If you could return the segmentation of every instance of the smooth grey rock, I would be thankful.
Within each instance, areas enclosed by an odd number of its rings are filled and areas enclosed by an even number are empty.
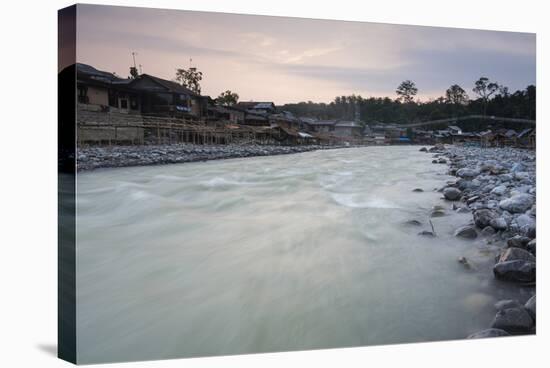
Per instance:
[[[446,215],[445,211],[440,209],[435,209],[431,211],[430,216],[431,217],[442,217]]]
[[[424,231],[419,232],[418,235],[425,236],[429,236],[434,237],[435,235],[432,231],[428,231],[424,230]]]
[[[489,192],[492,194],[494,194],[500,196],[504,194],[506,192],[507,188],[505,185],[500,185],[495,187]]]
[[[502,217],[496,217],[498,218],[494,218],[489,221],[489,226],[490,226],[496,230],[506,230],[508,227],[506,220]]]
[[[525,168],[520,162],[516,163],[511,167],[510,172],[514,173],[524,171],[525,169]]]
[[[506,300],[501,300],[496,303],[494,305],[497,310],[500,310],[512,308],[520,308],[524,306],[517,300],[513,299],[508,299]]]
[[[428,149],[425,147],[423,147],[418,151],[423,152],[428,152]]]
[[[534,255],[536,255],[536,238],[530,241],[526,244],[525,249]]]
[[[496,215],[494,211],[487,209],[480,209],[475,211],[473,215],[474,221],[476,225],[477,226],[482,229],[490,225],[490,221],[494,218],[496,217]]]
[[[454,236],[469,239],[473,239],[477,238],[477,232],[473,226],[467,225],[459,228],[455,231]]]
[[[536,320],[536,295],[534,295],[525,303],[525,307],[528,312],[533,320]]]
[[[530,209],[534,202],[533,196],[525,193],[521,193],[514,196],[510,198],[502,200],[499,204],[500,208],[512,213],[523,213],[529,209]]]
[[[460,177],[461,178],[473,178],[479,175],[479,171],[473,169],[467,168],[462,168],[457,171],[456,175]]]
[[[452,187],[448,187],[443,190],[443,194],[446,200],[455,201],[461,198],[462,193],[459,189]]]
[[[490,328],[475,333],[468,336],[467,339],[489,338],[496,337],[509,336],[511,335],[507,332],[501,329],[494,328]]]
[[[518,260],[523,260],[531,262],[536,262],[536,258],[532,254],[525,250],[520,248],[515,247],[511,247],[502,251],[500,254],[497,262],[504,262]]]
[[[493,268],[493,272],[496,278],[504,281],[517,282],[534,282],[536,279],[536,263],[523,260],[511,260],[513,261],[501,262],[496,264]]]
[[[519,235],[515,235],[507,240],[507,246],[510,247],[522,248],[526,248],[526,246],[530,241],[531,239],[527,237]]]
[[[415,192],[424,192],[424,190],[420,188],[416,188],[411,191]]]
[[[536,223],[535,219],[531,216],[526,214],[522,214],[515,219],[515,223],[521,228],[526,228],[535,227]]]
[[[517,334],[526,333],[530,331],[534,324],[533,320],[525,308],[522,307],[518,308],[511,308],[498,311],[491,325],[492,328],[502,329],[509,333],[513,334]]]
[[[482,235],[487,236],[495,235],[496,231],[493,227],[489,226],[486,226],[481,232]]]

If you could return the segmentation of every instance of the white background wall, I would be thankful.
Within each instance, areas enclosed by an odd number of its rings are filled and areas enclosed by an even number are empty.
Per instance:
[[[56,341],[57,274],[56,137],[57,9],[72,4],[61,0],[37,1],[2,1],[0,14],[1,42],[2,102],[0,145],[1,154],[0,245],[1,298],[0,305],[0,367],[61,367],[69,364],[54,358]],[[537,32],[538,149],[538,213],[539,231],[538,270],[538,336],[532,337],[416,344],[304,352],[119,364],[113,367],[216,367],[221,365],[232,367],[304,367],[308,366],[329,367],[340,366],[363,367],[395,366],[416,367],[494,367],[548,366],[549,358],[549,270],[548,232],[543,229],[549,218],[546,206],[548,202],[548,118],[550,50],[549,12],[542,1],[469,0],[455,1],[432,0],[426,1],[395,0],[379,1],[360,1],[342,0],[323,3],[303,0],[274,0],[270,1],[244,0],[192,0],[121,1],[94,1],[107,4],[306,17],[519,31]]]

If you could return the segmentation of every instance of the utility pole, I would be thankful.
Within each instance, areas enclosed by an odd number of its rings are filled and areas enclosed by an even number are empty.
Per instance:
[[[135,56],[137,53],[135,52],[133,52],[131,53],[133,58],[133,62],[134,68],[136,68],[137,71],[136,64]]]

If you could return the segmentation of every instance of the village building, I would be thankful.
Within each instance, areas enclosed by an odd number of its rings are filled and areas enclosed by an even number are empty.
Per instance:
[[[260,102],[249,101],[245,102],[239,102],[234,106],[242,110],[258,114],[271,114],[276,113],[276,105],[272,102]]]
[[[448,126],[447,130],[452,134],[455,135],[462,135],[462,129],[460,127],[456,126],[452,125],[454,126]]]
[[[335,131],[336,120],[317,120],[308,123],[310,126],[313,132],[322,133],[331,133]]]
[[[353,121],[338,121],[334,126],[334,135],[345,138],[361,138],[362,136],[363,127],[357,122]]]
[[[140,93],[141,105],[141,113],[159,116],[180,117],[199,118],[207,116],[208,97],[196,93],[178,83],[160,78],[147,74],[142,74],[132,81],[130,85],[132,89]]]
[[[77,100],[79,108],[94,111],[129,113],[140,114],[140,107],[139,94],[131,88],[131,79],[118,78],[115,74],[98,70],[89,65],[78,63],[76,64],[77,84]]]
[[[232,124],[244,124],[245,120],[245,112],[241,110],[235,108],[231,106],[219,105],[213,105],[208,104],[208,120],[222,120],[228,122]]]

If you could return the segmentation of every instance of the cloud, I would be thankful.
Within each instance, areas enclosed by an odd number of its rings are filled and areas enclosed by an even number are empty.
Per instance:
[[[485,75],[506,85],[513,91],[535,82],[535,34],[352,22],[152,9],[79,5],[78,10],[78,60],[125,76],[131,61],[131,51],[138,51],[138,63],[142,64],[146,72],[170,79],[176,67],[188,66],[189,58],[204,73],[203,92],[214,95],[226,89],[237,91],[243,99],[274,100],[279,103],[301,100],[326,101],[337,95],[354,93],[365,95],[383,94],[393,97],[396,86],[404,79],[414,79],[422,97],[440,96],[450,84],[457,83],[468,91],[479,76]]]

